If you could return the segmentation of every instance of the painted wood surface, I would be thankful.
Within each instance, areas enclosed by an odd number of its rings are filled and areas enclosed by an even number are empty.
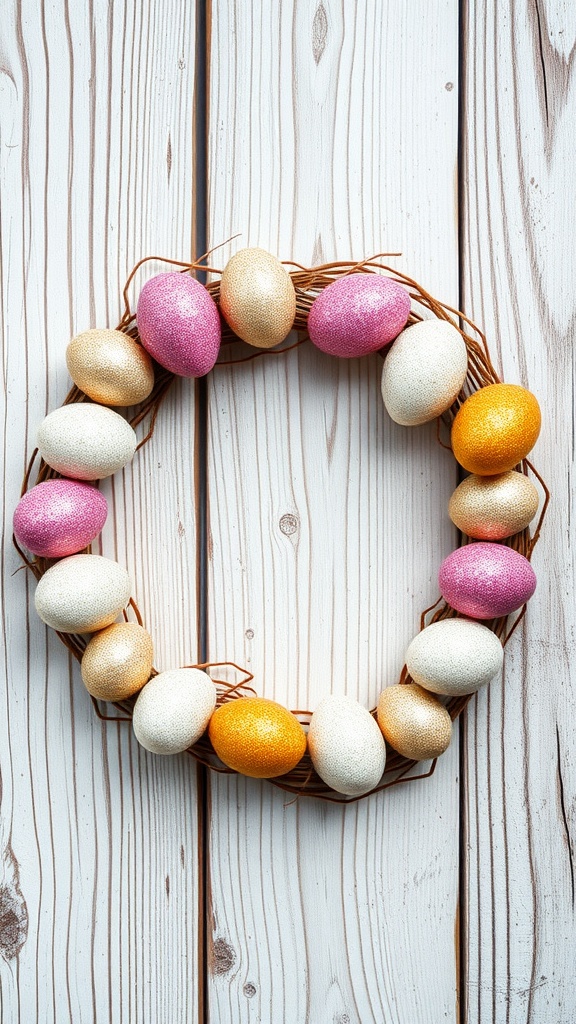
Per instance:
[[[195,34],[195,8],[186,5],[28,4],[3,5],[0,152],[2,183],[3,453],[2,638],[0,968],[0,1018],[3,1022],[194,1021],[197,1004],[198,865],[196,772],[191,759],[164,760],[145,755],[126,726],[103,725],[96,717],[74,661],[35,616],[32,584],[11,547],[11,516],[38,424],[46,412],[61,403],[69,387],[63,352],[71,335],[92,326],[116,325],[121,311],[120,290],[131,266],[142,253],[159,252],[189,258],[192,226],[192,122]],[[155,638],[158,666],[196,660],[194,500],[192,492],[193,390],[187,384],[174,390],[152,443],[106,491],[112,511],[102,539],[102,552],[129,566],[140,606]]]
[[[421,611],[437,599],[436,569],[457,540],[445,511],[457,475],[453,458],[437,445],[435,424],[410,432],[393,424],[384,413],[380,392],[381,359],[336,362],[308,345],[285,356],[271,356],[215,373],[210,378],[209,496],[211,531],[209,651],[213,659],[231,655],[254,672],[257,690],[294,708],[313,708],[325,693],[346,693],[373,707],[382,686],[396,681]],[[454,304],[459,296],[456,181],[458,105],[458,11],[450,0],[416,7],[389,5],[385,18],[378,3],[346,5],[324,2],[273,5],[221,3],[213,7],[210,55],[208,213],[211,244],[241,233],[218,257],[223,263],[233,248],[256,244],[306,265],[388,251],[404,253],[396,264]],[[434,778],[346,807],[294,800],[263,783],[225,778],[211,779],[210,891],[213,949],[209,999],[213,1021],[454,1021],[457,1011],[458,741]],[[413,53],[419,54],[419,75],[413,76]]]
[[[572,5],[552,2],[505,4],[471,2],[465,23],[463,269],[463,297],[467,310],[487,327],[504,378],[521,382],[536,391],[543,407],[543,429],[533,457],[552,490],[552,504],[533,563],[541,581],[521,631],[507,649],[504,682],[475,700],[468,714],[464,784],[467,826],[466,902],[467,970],[466,1020],[568,1024],[576,1019],[574,847],[576,824],[576,745],[572,723],[576,696],[576,679],[572,649],[575,630],[574,491],[574,327],[576,320],[576,262],[573,242],[576,202],[572,165],[576,117],[575,47],[576,13]]]
[[[344,4],[332,0],[208,5],[199,69],[195,69],[196,19],[204,32],[204,6],[163,0],[148,6],[6,3],[0,30],[0,219],[2,266],[3,469],[0,958],[0,1022],[123,1021],[438,1024],[570,1024],[576,1017],[573,845],[576,780],[572,718],[575,567],[571,544],[574,413],[574,191],[571,176],[574,118],[574,11],[560,0],[512,3]],[[34,617],[31,584],[10,547],[11,517],[36,425],[67,393],[63,349],[73,332],[118,321],[122,280],[137,257],[152,252],[187,258],[206,218],[210,245],[241,233],[212,259],[220,267],[235,248],[254,243],[309,264],[389,249],[404,254],[395,263],[484,323],[504,377],[529,385],[541,397],[546,421],[535,457],[555,497],[534,565],[543,578],[523,628],[507,650],[504,680],[474,700],[456,741],[432,778],[348,807],[291,799],[263,783],[197,775],[189,758],[158,759],[139,751],[127,726],[102,725],[95,717],[75,666]],[[436,444],[434,429],[404,430],[389,423],[380,408],[378,359],[338,364],[307,347],[212,374],[208,386],[208,644],[212,658],[230,657],[254,670],[259,691],[295,707],[312,706],[330,688],[373,704],[381,685],[395,680],[422,608],[435,599],[437,565],[456,540],[443,510],[455,480],[454,463]],[[185,382],[166,400],[154,439],[126,473],[105,488],[112,508],[100,550],[130,567],[139,604],[156,641],[158,668],[197,660],[194,390]],[[207,192],[194,174],[195,135],[203,152],[203,79],[207,90]],[[458,101],[463,103],[458,167]]]

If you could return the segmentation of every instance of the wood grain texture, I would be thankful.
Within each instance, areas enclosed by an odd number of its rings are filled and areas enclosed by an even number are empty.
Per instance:
[[[133,262],[148,251],[189,258],[192,219],[192,127],[195,4],[58,3],[8,3],[3,6],[1,56],[2,117],[0,135],[3,343],[3,390],[2,694],[1,739],[0,1018],[3,1022],[192,1021],[197,1019],[198,898],[196,773],[190,758],[154,759],[140,749],[126,726],[103,725],[95,717],[76,665],[35,616],[32,585],[11,547],[11,516],[40,418],[63,401],[68,385],[63,351],[71,335],[90,326],[114,325],[120,317],[120,288]],[[130,469],[105,488],[112,509],[101,550],[128,566],[145,620],[157,641],[157,665],[165,667],[196,659],[195,530],[192,487],[193,391],[188,383],[175,390],[153,440]]]
[[[576,683],[572,650],[575,630],[574,599],[576,576],[573,539],[574,495],[574,346],[576,264],[573,241],[576,201],[572,169],[576,111],[575,49],[576,17],[573,5],[539,0],[502,5],[469,3],[465,23],[466,36],[464,132],[465,179],[463,284],[466,309],[487,327],[505,379],[531,387],[543,408],[543,429],[533,457],[551,489],[554,500],[533,562],[540,581],[521,632],[507,648],[504,685],[477,697],[468,714],[466,775],[467,815],[467,1021],[543,1024],[568,1024],[576,1018],[574,963],[576,948],[574,853],[576,821],[576,743],[573,726]]]
[[[328,692],[345,692],[372,706],[382,686],[395,681],[422,608],[437,598],[437,566],[456,541],[445,510],[456,476],[454,461],[435,442],[435,426],[406,431],[384,416],[379,384],[381,361],[334,361],[307,346],[288,356],[270,356],[231,370],[219,369],[210,377],[209,494],[211,527],[210,602],[210,657],[230,657],[253,670],[258,691],[294,707],[312,707]],[[210,82],[208,217],[211,245],[239,231],[242,236],[217,255],[221,266],[233,248],[252,244],[306,263],[361,257],[387,249],[405,253],[398,263],[446,300],[457,302],[458,268],[456,185],[458,93],[458,5],[444,0],[428,6],[323,3],[217,4],[212,11]],[[266,784],[217,778],[211,780],[210,891],[213,932],[210,1020],[303,1022],[455,1021],[457,996],[458,791],[456,742],[433,778],[347,808],[289,799]]]
[[[221,1],[211,10],[208,211],[193,192],[195,6],[162,0],[152,5],[12,2],[3,7],[0,47],[0,285],[2,296],[2,701],[0,744],[0,1022],[197,1021],[203,970],[210,970],[206,1020],[239,1022],[435,1024],[462,1019],[469,1024],[571,1024],[574,1019],[576,759],[572,723],[576,685],[572,654],[576,576],[573,548],[575,264],[573,250],[576,20],[571,6],[558,0],[416,5],[297,0],[279,5]],[[221,265],[241,245],[255,244],[309,263],[390,249],[404,252],[397,266],[412,273],[440,297],[457,303],[459,269],[465,309],[485,326],[504,377],[531,386],[543,403],[545,427],[534,457],[555,495],[534,564],[542,579],[526,620],[507,652],[504,680],[473,700],[464,731],[464,780],[459,779],[457,743],[443,759],[434,778],[346,808],[287,798],[264,783],[211,777],[208,906],[198,905],[198,790],[191,760],[150,758],[134,743],[129,728],[98,723],[71,660],[35,617],[32,586],[10,546],[11,517],[37,424],[67,393],[64,347],[73,332],[118,321],[121,285],[131,264],[147,251],[188,258],[195,218],[207,212],[212,245],[238,231],[242,235],[213,259]],[[436,567],[456,541],[444,510],[455,479],[454,463],[435,443],[434,429],[404,430],[388,422],[381,407],[378,358],[337,363],[309,347],[211,375],[209,387],[209,636],[211,657],[231,657],[254,670],[259,691],[292,705],[311,707],[330,688],[373,704],[381,685],[395,680],[422,607],[436,598]],[[186,381],[167,400],[153,441],[122,476],[106,486],[112,514],[98,550],[127,564],[163,669],[196,660],[194,394]],[[458,265],[458,15],[463,13],[462,260]],[[465,907],[461,919],[458,907],[459,799],[464,807]],[[209,929],[208,964],[198,943],[198,914]],[[462,925],[464,991],[459,993],[458,924]]]

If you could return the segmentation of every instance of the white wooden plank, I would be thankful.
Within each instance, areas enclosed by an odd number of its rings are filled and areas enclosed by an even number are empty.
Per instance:
[[[539,397],[543,413],[542,434],[533,458],[552,490],[553,502],[533,561],[540,582],[521,630],[506,650],[505,683],[478,697],[469,712],[466,749],[468,884],[467,1021],[564,1024],[575,1020],[574,960],[576,949],[573,867],[576,802],[576,743],[572,726],[576,684],[571,648],[575,631],[574,596],[576,577],[571,524],[574,513],[574,330],[576,270],[573,241],[576,200],[572,173],[576,107],[573,67],[576,21],[573,6],[541,0],[534,4],[469,3],[466,23],[465,152],[467,167],[464,213],[464,292],[467,311],[486,326],[505,379],[530,387]]]
[[[406,432],[386,421],[379,393],[379,359],[337,363],[306,347],[286,357],[269,356],[233,370],[219,369],[211,377],[209,472],[212,554],[210,566],[210,655],[250,666],[259,692],[295,707],[313,707],[323,693],[345,691],[372,705],[382,685],[395,681],[422,608],[437,598],[437,566],[456,541],[444,510],[456,476],[454,462],[436,443],[434,428]],[[407,269],[438,295],[456,303],[458,287],[456,181],[458,89],[458,5],[444,0],[426,6],[323,3],[217,4],[212,11],[210,82],[209,225],[211,245],[239,231],[242,237],[217,254],[220,267],[234,248],[252,244],[306,263],[365,256],[385,249],[404,252],[398,268]],[[266,784],[218,777],[212,780],[210,863],[213,957],[209,994],[210,1020],[312,1022],[457,1020],[458,779],[456,743],[432,780],[402,788],[345,809],[308,801],[293,802]]]
[[[192,155],[195,4],[70,4],[59,1],[51,5],[7,3],[3,8],[1,166],[3,345],[3,627],[2,804],[0,918],[1,1021],[193,1021],[197,1019],[198,909],[196,775],[191,759],[153,759],[140,750],[127,726],[104,726],[96,719],[77,669],[55,637],[48,635],[33,611],[31,579],[21,572],[10,542],[12,512],[40,418],[64,399],[68,384],[63,352],[71,334],[95,325],[114,325],[120,317],[120,288],[134,261],[148,251],[189,258],[192,219]],[[123,476],[105,489],[113,503],[101,550],[130,567],[140,608],[155,637],[159,667],[195,660],[195,531],[193,494],[193,390],[185,383],[170,397],[153,441]],[[12,941],[20,921],[20,941]]]

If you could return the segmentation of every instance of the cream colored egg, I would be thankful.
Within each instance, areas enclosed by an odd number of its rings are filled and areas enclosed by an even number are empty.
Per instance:
[[[467,536],[477,539],[494,541],[509,537],[525,529],[535,517],[539,503],[538,493],[533,483],[524,474],[511,470],[495,476],[470,475],[458,486],[451,496],[448,508],[450,517],[456,526]]]
[[[452,618],[433,623],[416,635],[410,644],[406,653],[406,667],[412,679],[427,690],[440,694],[456,696],[475,692],[490,681],[502,669],[504,652],[501,641],[491,630],[477,622],[458,618]]]
[[[359,796],[372,790],[379,782],[384,771],[386,755],[384,740],[376,722],[369,712],[355,700],[347,696],[329,695],[322,699],[312,715],[308,735],[308,747],[315,770],[323,781],[337,792],[351,796]]]
[[[247,248],[241,250],[230,259],[223,272],[220,285],[220,310],[234,332],[247,343],[258,348],[271,348],[281,343],[292,329],[296,308],[296,295],[290,276],[278,259],[260,248]]]
[[[79,480],[94,480],[108,477],[126,465],[134,455],[137,442],[136,434],[128,422],[119,414],[101,405],[82,402],[63,406],[48,414],[40,425],[37,435],[37,445],[41,456],[48,465],[64,476]]]
[[[183,751],[198,741],[206,729],[216,704],[217,693],[215,684],[205,672],[194,668],[182,668],[162,672],[149,681],[139,693],[133,711],[133,729],[139,743],[148,750],[157,754],[175,754]]]
[[[77,386],[94,401],[105,405],[127,407],[144,401],[150,394],[154,385],[154,371],[152,361],[146,350],[131,337],[122,331],[107,329],[92,329],[77,335],[69,344],[66,351],[66,362],[71,378]]]
[[[382,394],[385,406],[391,418],[401,425],[418,425],[434,419],[451,406],[462,388],[467,372],[467,351],[465,343],[459,331],[447,321],[436,319],[428,319],[404,329],[393,343],[385,359],[382,374]]]
[[[113,623],[94,636],[87,645],[81,661],[81,675],[88,692],[97,699],[108,701],[117,701],[124,700],[140,690],[149,679],[152,670],[153,654],[152,638],[145,628],[133,622]]]
[[[404,757],[418,761],[433,759],[443,753],[449,745],[451,739],[452,725],[449,713],[433,695],[415,683],[393,685],[383,690],[379,699],[377,711],[378,723],[387,742]]]
[[[39,581],[35,593],[35,607],[42,621],[57,631],[68,633],[88,633],[97,631],[111,624],[128,604],[131,592],[131,582],[127,571],[116,562],[102,556],[87,554],[78,554],[62,559],[49,568]]]

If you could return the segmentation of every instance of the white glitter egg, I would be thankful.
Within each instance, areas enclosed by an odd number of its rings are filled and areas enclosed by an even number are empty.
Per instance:
[[[384,771],[386,756],[385,745],[380,729],[368,710],[350,696],[328,695],[320,701],[312,716],[308,733],[308,747],[315,770],[323,781],[338,793],[351,796],[360,796],[372,790],[379,782]]]
[[[91,633],[110,625],[127,605],[131,594],[131,582],[127,571],[116,562],[99,555],[79,554],[62,559],[49,568],[38,583],[35,594],[35,607],[42,621],[57,631],[67,633]]]
[[[41,456],[49,466],[64,476],[79,480],[94,480],[108,477],[126,465],[134,455],[137,442],[136,434],[126,419],[114,411],[101,405],[83,402],[65,405],[48,414],[40,425],[37,435],[37,445]]]
[[[133,709],[133,729],[138,742],[148,751],[158,754],[175,754],[183,751],[198,741],[206,729],[216,704],[217,693],[215,684],[208,674],[196,668],[181,668],[160,673],[149,681],[140,692]]]
[[[425,689],[434,693],[455,696],[463,695],[475,692],[490,681],[502,669],[504,652],[501,641],[491,630],[477,622],[458,618],[452,618],[433,623],[416,635],[410,644],[406,653],[406,667],[413,680]]]
[[[415,426],[435,419],[450,407],[462,388],[467,372],[467,351],[465,343],[459,331],[448,320],[428,319],[404,329],[392,344],[384,363],[382,375],[382,395],[387,412],[396,423],[407,426]]]

